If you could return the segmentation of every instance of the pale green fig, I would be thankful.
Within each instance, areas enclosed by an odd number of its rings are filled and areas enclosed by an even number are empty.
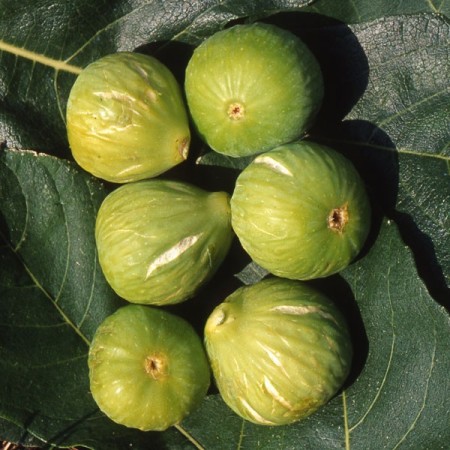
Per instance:
[[[188,156],[190,140],[190,132],[186,107],[179,84],[169,69],[154,57],[130,52],[121,52],[105,56],[87,66],[77,78],[71,90],[67,104],[66,121],[69,144],[75,161],[85,170],[98,177],[113,182],[121,183],[135,181],[156,176],[184,161]]]
[[[201,339],[187,321],[164,310],[141,305],[129,305],[121,308],[104,320],[97,330],[89,349],[88,360],[91,393],[99,408],[112,420],[125,426],[146,431],[151,430],[160,431],[178,423],[197,407],[206,394],[210,383],[210,369]]]
[[[195,49],[186,69],[185,89],[189,110],[199,133],[211,148],[220,153],[234,157],[246,156],[262,152],[300,137],[312,124],[321,106],[323,95],[323,81],[320,65],[305,43],[292,33],[276,26],[262,23],[254,23],[234,26],[218,32],[207,39]]]
[[[198,290],[216,271],[227,254],[234,235],[231,228],[230,218],[229,195],[225,192],[209,192],[184,182],[157,178],[122,185],[107,196],[99,209],[96,221],[95,235],[99,261],[106,279],[114,290],[123,298],[134,303],[153,304],[157,305],[177,303],[192,297]]]
[[[232,225],[242,245],[255,262],[270,272],[281,277],[304,280],[328,276],[340,271],[350,264],[360,252],[369,232],[371,220],[370,205],[364,184],[353,164],[341,154],[326,146],[310,142],[300,141],[279,147],[257,156],[238,176],[231,200]]]
[[[225,402],[233,411],[246,420],[262,425],[287,425],[309,416],[329,401],[339,390],[348,376],[352,357],[352,345],[345,319],[333,303],[326,296],[300,281],[277,278],[269,278],[252,285],[241,287],[213,310],[205,325],[205,344],[217,387]]]

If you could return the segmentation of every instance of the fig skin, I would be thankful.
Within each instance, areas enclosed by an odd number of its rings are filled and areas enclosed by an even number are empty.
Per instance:
[[[154,57],[130,52],[121,52],[105,56],[87,66],[77,78],[69,95],[66,114],[66,123],[69,143],[74,159],[81,167],[95,176],[111,182],[122,183],[135,181],[156,176],[183,162],[189,154],[190,132],[187,111],[179,84],[169,69]]]
[[[194,123],[201,137],[215,151],[233,157],[247,156],[269,150],[274,147],[294,140],[304,134],[314,121],[323,99],[323,79],[320,67],[315,57],[304,43],[292,33],[276,26],[262,23],[254,23],[234,26],[218,32],[207,39],[195,49],[186,69],[185,88],[188,107]]]
[[[161,309],[138,305],[128,305],[121,308],[104,320],[97,330],[89,349],[88,361],[91,392],[98,406],[111,420],[128,427],[148,431],[162,431],[178,423],[197,407],[206,394],[210,384],[210,369],[202,341],[190,324],[185,320]]]
[[[208,192],[185,182],[162,179],[151,179],[123,185],[109,194],[102,203],[97,215],[95,233],[99,261],[106,279],[119,296],[133,303],[164,305],[182,302],[192,297],[200,288],[216,272],[229,250],[234,234],[231,227],[229,200],[230,196],[225,192]]]
[[[277,276],[293,279],[304,280],[325,277],[339,272],[349,265],[359,253],[366,240],[371,224],[371,209],[364,183],[350,160],[331,148],[314,142],[299,141],[278,147],[257,157],[239,174],[231,200],[232,226],[243,247],[256,263]]]
[[[338,392],[348,375],[352,357],[352,346],[345,319],[333,303],[325,296],[303,282],[273,277],[238,289],[213,310],[205,325],[205,346],[217,387],[226,404],[239,416],[256,424],[274,426],[290,424],[307,417],[324,405]]]

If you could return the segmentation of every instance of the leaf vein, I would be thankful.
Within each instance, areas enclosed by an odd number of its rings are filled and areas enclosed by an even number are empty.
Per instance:
[[[407,107],[401,110],[396,113],[389,116],[377,123],[376,124],[380,129],[385,125],[400,117],[409,112],[420,105],[422,105],[433,100],[437,97],[450,91],[450,87],[446,87],[440,91],[434,93],[428,96],[417,102],[413,103]]]
[[[426,386],[421,406],[414,420],[404,435],[397,443],[393,448],[393,450],[397,449],[406,439],[408,435],[412,432],[416,425],[425,408],[429,390],[429,384],[435,363],[437,342],[436,338],[436,334],[435,330],[433,331],[434,337],[434,343],[433,352],[431,360],[430,368],[427,379]]]
[[[387,363],[386,369],[377,392],[364,415],[352,426],[349,429],[349,433],[353,432],[357,427],[361,425],[369,414],[380,397],[384,386],[387,380],[388,372],[389,374],[392,364],[393,358],[396,341],[396,336],[394,332],[394,314],[391,296],[390,292],[390,266],[387,273],[387,281],[386,285],[387,297],[389,301],[390,308],[391,314],[391,319],[390,323],[392,331],[392,339],[390,351],[389,356]]]

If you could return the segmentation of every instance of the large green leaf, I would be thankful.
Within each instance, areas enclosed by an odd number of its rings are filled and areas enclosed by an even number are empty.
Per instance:
[[[0,418],[9,423],[2,438],[17,439],[17,426],[21,431],[21,442],[29,441],[29,434],[45,442],[93,445],[93,448],[121,448],[129,442],[146,450],[150,444],[159,442],[159,436],[139,434],[113,424],[100,414],[90,394],[86,359],[89,343],[99,323],[108,315],[124,304],[113,292],[104,279],[97,261],[94,237],[94,223],[98,207],[107,192],[97,180],[86,175],[73,165],[57,158],[25,151],[4,150],[0,157],[0,209],[4,223],[0,235],[2,246],[0,250],[0,368],[2,379],[0,386]]]
[[[382,206],[382,212],[397,221],[409,244],[413,247],[420,274],[426,279],[429,289],[444,302],[447,297],[450,280],[450,129],[449,125],[450,105],[449,23],[436,15],[421,14],[412,16],[399,16],[379,19],[375,21],[351,26],[336,24],[309,29],[305,36],[315,50],[324,70],[326,85],[325,103],[318,121],[308,138],[326,143],[340,150],[354,161],[364,176],[375,202]],[[210,152],[200,158],[202,164],[227,166],[239,170],[249,163],[249,159],[232,159]],[[299,15],[297,21],[306,19]]]
[[[446,0],[379,0],[375,1],[367,0],[337,1],[333,0],[316,0],[306,11],[322,14],[342,21],[346,23],[359,23],[368,21],[385,16],[391,16],[405,14],[416,14],[424,12],[428,12],[450,16],[450,2]]]
[[[19,57],[15,54],[2,53],[0,61],[0,97],[2,104],[0,111],[0,142],[4,141],[11,147],[36,149],[61,156],[68,156],[64,124],[65,106],[69,90],[74,81],[74,75],[61,70],[53,70],[35,61],[42,55],[60,61],[65,61],[77,68],[81,68],[103,55],[117,51],[134,50],[152,42],[152,51],[162,45],[165,49],[158,54],[178,76],[192,50],[186,43],[195,44],[230,21],[250,16],[265,16],[271,13],[288,8],[300,8],[313,0],[288,1],[284,0],[245,1],[193,0],[180,2],[175,0],[139,0],[131,2],[120,0],[101,0],[94,2],[87,0],[44,0],[36,4],[35,0],[0,0],[0,39],[7,43],[31,52],[30,60]],[[167,41],[178,40],[180,45],[166,47]]]
[[[304,421],[292,426],[279,428],[255,426],[239,420],[227,410],[218,396],[208,398],[203,411],[188,419],[185,425],[205,448],[217,448],[214,442],[221,442],[220,448],[224,450],[241,448],[294,450],[300,448],[315,450],[340,448],[355,449],[446,449],[450,438],[448,400],[450,381],[448,374],[449,318],[445,310],[434,302],[417,276],[410,252],[405,247],[393,222],[384,222],[377,242],[365,258],[322,286],[347,312],[353,331],[357,357],[349,386],[321,411]],[[215,430],[211,423],[218,421],[223,425]]]
[[[448,401],[450,365],[445,353],[450,340],[448,312],[439,305],[449,306],[450,249],[449,114],[448,1],[332,0],[197,1],[45,0],[0,0],[0,40],[13,46],[0,53],[0,369],[0,438],[33,445],[82,446],[95,449],[135,448],[274,449],[372,448],[445,449],[450,439]],[[89,393],[86,358],[89,341],[101,320],[122,303],[105,283],[96,259],[93,231],[96,210],[108,189],[62,157],[71,159],[63,121],[67,95],[80,69],[101,55],[119,50],[135,50],[155,54],[172,69],[181,82],[194,44],[231,22],[258,19],[274,22],[300,35],[316,54],[324,72],[327,90],[323,109],[309,138],[326,142],[348,155],[356,163],[369,187],[375,210],[373,231],[362,258],[339,276],[316,283],[338,301],[352,324],[356,353],[355,365],[344,392],[314,416],[294,426],[278,428],[257,427],[239,420],[213,392],[199,410],[177,428],[163,433],[143,433],[117,426],[99,413]],[[266,273],[251,263],[237,243],[213,282],[195,298],[173,309],[189,318],[199,331],[212,307],[240,284],[234,273],[250,284]],[[249,161],[220,158],[195,139],[189,163],[168,175],[181,176],[199,184],[232,190],[235,176]],[[53,156],[4,148],[33,149]],[[202,165],[194,164],[200,153]]]
[[[450,284],[450,146],[450,87],[449,42],[450,28],[448,22],[435,16],[417,15],[382,19],[366,24],[356,25],[352,29],[367,60],[367,87],[335,131],[335,135],[326,127],[316,131],[315,137],[332,143],[353,158],[371,186],[372,191],[383,205],[385,213],[395,218],[416,254],[420,272],[428,282],[429,288],[442,298],[449,294],[444,293]],[[359,75],[354,74],[347,82],[357,84]]]

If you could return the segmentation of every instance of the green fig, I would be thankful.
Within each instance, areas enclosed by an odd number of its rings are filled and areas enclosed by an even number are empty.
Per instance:
[[[229,196],[226,192],[208,192],[185,182],[162,179],[152,179],[122,185],[107,196],[99,209],[96,221],[95,235],[99,261],[104,274],[111,287],[122,297],[130,302],[157,305],[178,303],[192,297],[198,290],[216,271],[227,254],[234,235],[231,228]]]
[[[96,331],[89,349],[88,360],[91,393],[99,408],[112,420],[125,426],[146,431],[151,430],[160,431],[177,424],[197,407],[206,394],[210,383],[210,369],[201,339],[187,321],[164,310],[140,305],[129,305],[121,308],[104,320]]]
[[[154,57],[130,52],[122,52],[105,56],[87,66],[77,78],[70,92],[66,114],[66,121],[69,144],[75,161],[84,169],[94,175],[111,182],[121,183],[135,181],[156,176],[184,161],[188,156],[190,140],[190,132],[187,113],[180,87],[174,76],[169,69]]]
[[[352,163],[338,152],[326,146],[310,142],[300,141],[281,146],[258,156],[239,174],[231,200],[232,226],[243,247],[256,263],[277,276],[302,280],[325,277],[337,273],[349,265],[360,252],[369,232],[371,221],[371,210],[364,183]]]
[[[186,69],[185,89],[189,110],[199,133],[213,150],[234,157],[246,156],[262,152],[300,137],[311,125],[320,108],[323,96],[323,80],[319,64],[307,46],[294,34],[277,26],[261,23],[234,26],[218,32],[207,39],[195,49]]]
[[[269,278],[252,285],[239,288],[213,310],[205,325],[205,341],[207,353],[217,387],[226,404],[237,414],[247,420],[260,425],[287,425],[309,416],[329,401],[338,391],[348,376],[352,357],[352,346],[345,319],[333,303],[326,296],[300,281],[277,278]]]

